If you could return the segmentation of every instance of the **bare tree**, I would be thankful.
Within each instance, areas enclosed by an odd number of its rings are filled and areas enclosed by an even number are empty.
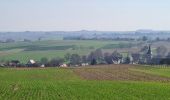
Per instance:
[[[92,65],[96,65],[97,63],[96,59],[92,59],[91,64]]]
[[[169,52],[166,57],[169,58],[170,58],[170,52]]]
[[[119,52],[115,51],[112,53],[112,59],[116,61],[117,61],[123,58],[123,57]]]
[[[104,59],[107,64],[113,64],[112,58],[111,54],[107,53],[104,53]]]
[[[140,58],[140,54],[136,53],[131,55],[133,59],[133,62],[139,62]]]
[[[103,54],[101,49],[99,49],[95,50],[95,51],[90,53],[88,56],[88,61],[90,62],[94,59],[98,62],[102,62],[104,59]]]
[[[83,63],[87,63],[88,61],[87,56],[85,55],[82,56],[82,61]]]
[[[91,52],[88,56],[88,61],[90,62],[94,59],[96,59],[95,53],[93,52]]]
[[[50,62],[50,64],[48,65],[55,67],[59,67],[61,63],[62,64],[64,61],[64,59],[60,58],[53,58]]]
[[[98,49],[94,52],[95,58],[99,60],[103,58],[103,54],[101,49]]]
[[[144,46],[143,49],[142,47],[140,51],[146,53],[148,50],[149,49],[148,46]]]
[[[156,50],[158,58],[159,57],[164,57],[165,56],[167,52],[167,48],[164,46],[159,46]]]
[[[70,60],[70,64],[72,65],[76,65],[81,63],[81,57],[77,54],[72,54]]]
[[[40,63],[45,64],[49,63],[48,62],[48,58],[44,57],[42,59],[41,57]]]
[[[147,36],[143,36],[142,39],[143,41],[147,41],[148,39],[148,37]]]
[[[67,53],[64,57],[66,61],[69,61],[71,57],[71,54],[69,53]]]

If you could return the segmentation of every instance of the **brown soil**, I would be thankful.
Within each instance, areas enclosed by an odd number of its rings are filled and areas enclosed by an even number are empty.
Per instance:
[[[128,81],[128,80],[135,81],[153,81],[166,82],[170,82],[170,78],[166,77],[162,77],[157,75],[153,75],[141,72],[133,71],[128,69],[137,67],[139,66],[131,65],[105,65],[103,66],[93,66],[89,67],[79,68],[74,69],[74,72],[78,75],[84,79],[91,80],[121,80],[119,81],[123,80]]]

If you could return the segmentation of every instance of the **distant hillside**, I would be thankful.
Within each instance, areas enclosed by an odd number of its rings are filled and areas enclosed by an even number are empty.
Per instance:
[[[117,37],[124,38],[138,38],[144,36],[148,36],[150,38],[155,38],[157,37],[162,38],[166,38],[170,37],[170,31],[160,31],[146,30],[128,31],[91,31],[84,30],[80,31],[52,31],[46,32],[38,31],[34,31],[16,32],[0,32],[0,40],[3,41],[7,40],[8,39],[12,39],[16,41],[21,41],[25,39],[32,40],[32,41],[37,40],[41,40],[41,39],[45,40],[62,39],[64,37],[82,37],[91,38],[95,37],[100,38],[119,38]]]

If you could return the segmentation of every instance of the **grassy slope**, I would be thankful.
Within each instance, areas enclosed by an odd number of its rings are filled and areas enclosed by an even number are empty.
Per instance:
[[[107,99],[114,100],[112,99],[119,100],[167,100],[170,96],[169,91],[170,93],[170,85],[167,83],[163,83],[134,82],[128,81],[124,82],[118,81],[92,81],[84,80],[74,74],[73,69],[50,68],[49,68],[47,69],[33,69],[29,70],[29,69],[25,70],[11,69],[0,69],[0,99],[5,100],[3,99],[14,100],[22,99],[35,100],[49,100],[53,99],[58,100],[56,99],[65,100],[77,100],[81,99],[87,100],[91,99],[92,100],[96,99],[97,100],[102,99],[109,100]]]

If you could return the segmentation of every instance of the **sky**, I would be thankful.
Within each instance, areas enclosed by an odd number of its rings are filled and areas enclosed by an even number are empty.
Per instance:
[[[110,31],[128,31],[140,29],[166,30],[170,30],[170,0],[0,0],[0,31],[70,31],[87,30]]]

